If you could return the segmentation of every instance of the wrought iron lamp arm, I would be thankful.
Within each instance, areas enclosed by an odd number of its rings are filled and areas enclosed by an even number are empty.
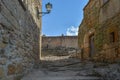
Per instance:
[[[38,12],[38,14],[49,14],[51,12]]]

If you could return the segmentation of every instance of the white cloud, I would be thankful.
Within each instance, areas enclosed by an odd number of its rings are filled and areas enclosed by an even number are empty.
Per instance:
[[[68,28],[66,32],[66,35],[69,36],[73,36],[78,35],[78,27],[76,27],[72,26]]]

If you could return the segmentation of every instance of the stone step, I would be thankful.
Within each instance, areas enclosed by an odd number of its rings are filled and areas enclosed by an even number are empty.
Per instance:
[[[42,77],[36,78],[38,77],[29,79],[30,80],[101,80],[101,78],[97,77],[93,77],[89,76],[91,77],[87,76],[88,77],[84,76],[67,76],[69,77],[65,76],[53,76],[49,77],[51,76],[45,76],[47,77]]]

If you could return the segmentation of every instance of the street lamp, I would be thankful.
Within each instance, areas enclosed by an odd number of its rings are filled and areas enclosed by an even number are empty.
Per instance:
[[[52,8],[52,4],[50,2],[46,4],[46,8],[48,13],[50,13],[50,12]]]
[[[40,14],[41,14],[40,18],[41,17],[46,14],[49,14],[50,13],[52,8],[52,4],[49,2],[45,5],[46,9],[46,12],[39,12],[38,8],[37,11],[37,15],[39,19],[39,13]],[[41,29],[40,30],[40,59],[41,61],[41,56],[42,44],[42,40]]]
[[[47,11],[45,12],[39,12],[38,10],[38,14],[43,14],[41,15],[49,14],[50,13],[52,8],[52,5],[49,1],[45,6]]]

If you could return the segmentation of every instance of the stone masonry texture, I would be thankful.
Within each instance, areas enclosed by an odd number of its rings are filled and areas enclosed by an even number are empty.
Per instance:
[[[79,28],[78,40],[79,46],[82,50],[81,56],[79,56],[83,59],[94,59],[95,61],[112,62],[119,62],[120,60],[120,1],[118,0],[89,0],[88,4],[85,6],[84,11],[84,18]],[[91,57],[91,51],[93,48],[91,48],[90,37],[93,36],[94,36],[94,40],[92,44],[92,46],[94,46],[94,52]]]
[[[78,48],[78,37],[76,36],[43,36],[42,39],[42,55],[48,55],[46,54],[50,55],[54,54],[52,55],[60,55],[58,56],[62,55],[60,56],[64,55],[71,54],[76,52]]]
[[[43,49],[45,47],[55,48],[58,47],[71,47],[78,48],[78,42],[77,44],[78,40],[78,37],[76,36],[47,36],[49,37],[46,36],[44,37],[42,37],[42,45]]]
[[[40,8],[41,4],[38,0],[0,0],[0,80],[21,80],[19,79],[33,69],[34,66],[38,64],[39,58],[39,36],[41,23],[40,22],[41,20],[36,17],[35,12],[36,12],[35,9],[36,7]],[[37,4],[34,3],[38,2],[37,3]]]

